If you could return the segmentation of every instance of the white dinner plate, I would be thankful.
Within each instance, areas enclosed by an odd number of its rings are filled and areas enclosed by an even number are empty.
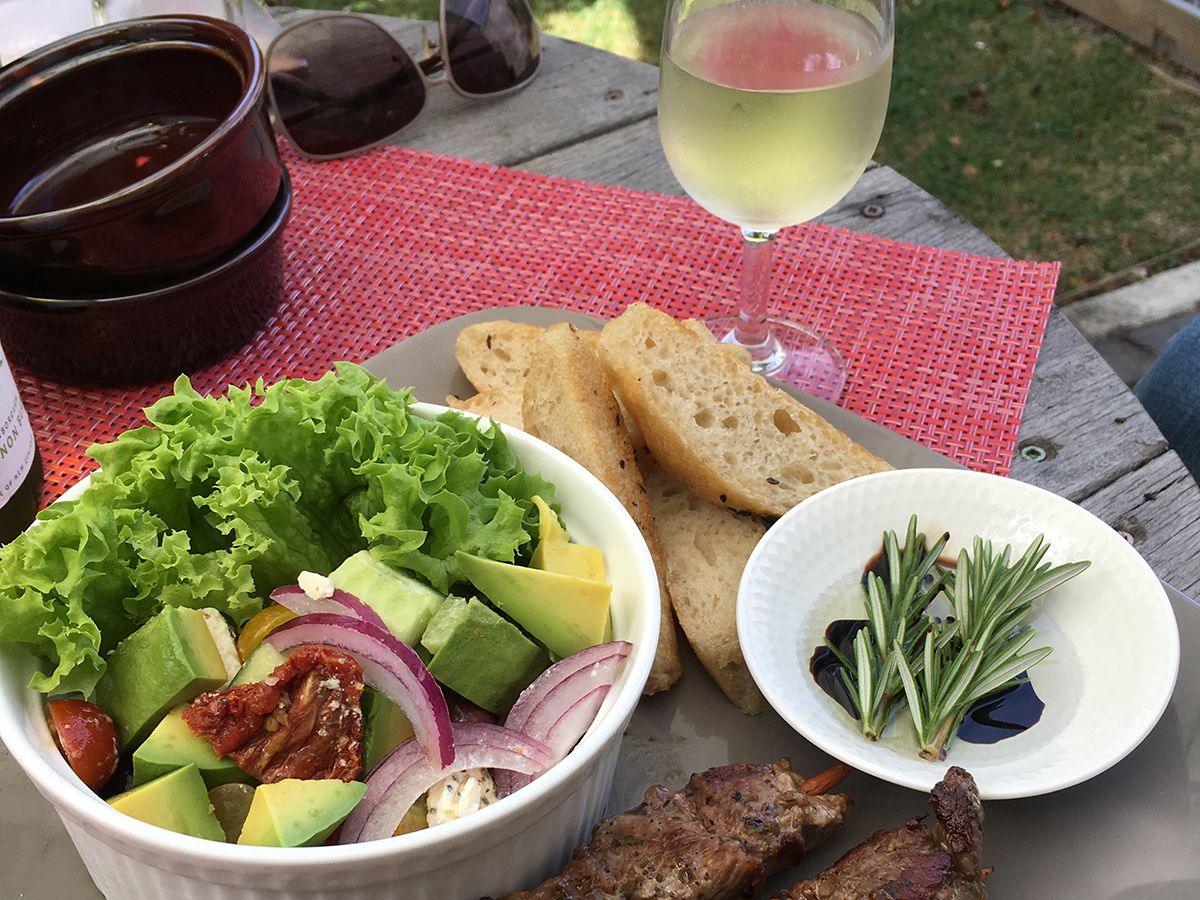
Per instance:
[[[1154,727],[1171,697],[1179,667],[1179,637],[1174,613],[1161,584],[1140,555],[1112,528],[1077,505],[1040,488],[993,475],[950,469],[907,469],[867,476],[829,488],[791,509],[768,532],[750,558],[740,584],[737,615],[739,637],[750,671],[773,708],[800,734],[831,755],[864,772],[905,787],[928,791],[944,775],[947,765],[960,765],[973,774],[984,799],[1030,797],[1075,785],[1103,772],[1131,752]],[[976,535],[1021,553],[1041,532],[1051,545],[1045,560],[1056,563],[1091,560],[1090,568],[1038,601],[1032,625],[1038,634],[1028,649],[1049,644],[1054,652],[1030,672],[1035,690],[1046,705],[1040,720],[1026,731],[990,745],[953,740],[944,763],[919,759],[916,738],[894,723],[877,743],[863,738],[856,722],[814,682],[808,663],[832,620],[864,618],[860,580],[865,566],[880,552],[884,530],[895,530],[902,540],[911,513],[931,542],[948,530],[952,540],[945,553],[952,556]]]

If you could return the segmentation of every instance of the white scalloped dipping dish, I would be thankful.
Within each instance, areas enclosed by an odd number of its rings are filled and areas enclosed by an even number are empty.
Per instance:
[[[1146,737],[1163,713],[1174,688],[1180,656],[1177,622],[1162,586],[1146,562],[1118,533],[1088,511],[1048,491],[999,476],[948,469],[907,469],[866,476],[827,489],[794,507],[769,530],[750,558],[740,584],[737,612],[738,635],[751,673],[773,708],[808,741],[853,767],[887,781],[928,792],[951,764],[963,767],[973,774],[984,799],[1020,798],[1048,793],[1085,781],[1120,761]],[[812,678],[808,663],[831,620],[864,618],[859,582],[865,565],[880,551],[884,530],[895,530],[902,540],[911,514],[931,542],[948,530],[952,541],[943,555],[953,556],[976,535],[1022,552],[1040,532],[1049,540],[1048,562],[1092,561],[1089,569],[1037,602],[1033,647],[1051,644],[1054,652],[1030,671],[1031,681],[1046,707],[1040,721],[1026,731],[993,744],[952,743],[944,763],[921,760],[910,722],[906,733],[894,723],[875,744],[862,737],[855,722]]]
[[[444,900],[471,900],[531,887],[560,869],[603,813],[613,780],[622,734],[638,702],[654,656],[659,626],[658,583],[648,550],[636,526],[616,498],[590,473],[551,446],[513,429],[506,429],[510,443],[525,466],[553,481],[572,539],[603,549],[607,576],[612,585],[613,635],[635,645],[592,727],[565,759],[524,789],[470,816],[420,832],[362,844],[296,849],[249,847],[212,842],[163,830],[116,812],[75,778],[54,745],[42,715],[42,697],[26,688],[35,662],[20,645],[0,645],[0,735],[18,763],[57,811],[96,885],[111,900]],[[413,409],[428,418],[443,408],[418,402]]]

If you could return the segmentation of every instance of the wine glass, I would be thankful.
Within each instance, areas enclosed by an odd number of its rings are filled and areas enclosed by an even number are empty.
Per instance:
[[[772,240],[781,228],[809,220],[840,201],[860,177],[877,146],[887,107],[892,70],[894,0],[670,0],[665,19],[658,99],[658,123],[663,148],[672,171],[687,193],[707,211],[741,228],[744,240],[739,310],[707,321],[718,339],[747,347],[754,370],[835,401],[847,377],[845,362],[832,342],[802,325],[769,315]]]

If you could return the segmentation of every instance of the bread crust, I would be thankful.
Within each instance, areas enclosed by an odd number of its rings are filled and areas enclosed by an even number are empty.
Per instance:
[[[522,406],[523,402],[523,380],[515,385],[500,389],[480,392],[463,400],[453,396],[446,396],[446,406],[475,414],[489,417],[506,425],[523,430]]]
[[[649,450],[660,464],[702,497],[730,508],[775,517],[824,488],[856,476],[892,468],[791,396],[740,364],[717,345],[645,303],[635,303],[604,327],[599,346],[599,356],[624,406],[639,424]]]
[[[561,323],[548,328],[538,344],[525,380],[522,415],[526,431],[558,448],[596,475],[625,506],[645,539],[658,574],[661,600],[661,625],[655,660],[644,692],[650,694],[666,689],[680,677],[682,669],[669,591],[665,579],[666,565],[652,510],[617,401],[590,338],[569,324]]]

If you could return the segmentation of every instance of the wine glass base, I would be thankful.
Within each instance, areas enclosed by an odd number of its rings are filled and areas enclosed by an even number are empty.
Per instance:
[[[846,363],[832,342],[800,324],[776,317],[768,317],[772,335],[765,345],[747,348],[751,354],[751,368],[755,372],[795,387],[828,401],[836,402],[842,391],[847,377]],[[734,328],[739,321],[736,315],[726,314],[706,318],[705,324],[720,342],[737,343],[733,336]]]

